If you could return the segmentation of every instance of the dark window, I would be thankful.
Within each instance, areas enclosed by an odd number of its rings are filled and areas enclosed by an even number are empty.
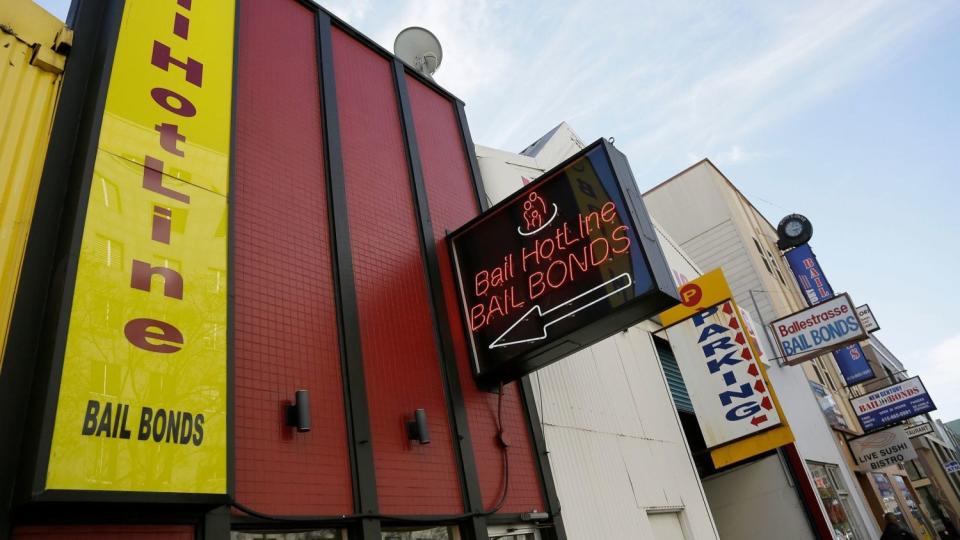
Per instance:
[[[655,337],[654,339],[657,351],[675,406],[678,411],[693,413],[694,411],[690,398],[675,357],[667,341],[661,338]]]

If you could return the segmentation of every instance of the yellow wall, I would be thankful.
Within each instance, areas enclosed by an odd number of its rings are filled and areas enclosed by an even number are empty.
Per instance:
[[[20,273],[62,78],[62,68],[66,57],[54,52],[52,46],[64,24],[29,0],[3,0],[3,8],[0,12],[0,22],[15,34],[0,30],[0,160],[0,351],[5,349],[14,300]]]

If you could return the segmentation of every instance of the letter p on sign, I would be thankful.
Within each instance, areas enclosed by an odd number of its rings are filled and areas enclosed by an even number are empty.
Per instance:
[[[699,304],[703,296],[703,293],[701,287],[693,283],[688,283],[679,290],[682,304],[688,307],[693,307]]]

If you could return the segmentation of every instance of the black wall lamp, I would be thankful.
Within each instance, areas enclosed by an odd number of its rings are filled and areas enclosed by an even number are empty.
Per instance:
[[[311,427],[311,423],[309,407],[309,395],[307,390],[296,390],[295,395],[294,404],[285,406],[286,418],[286,425],[293,427],[299,432],[309,432]]]
[[[430,440],[428,430],[426,414],[424,409],[416,409],[414,415],[414,420],[408,421],[406,423],[406,427],[408,439],[417,441],[420,444],[429,444]]]

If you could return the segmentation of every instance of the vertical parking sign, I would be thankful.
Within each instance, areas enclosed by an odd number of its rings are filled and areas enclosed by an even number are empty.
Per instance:
[[[707,447],[713,449],[780,427],[784,429],[765,446],[753,446],[745,456],[741,451],[735,461],[789,442],[792,438],[782,419],[775,396],[759,360],[755,343],[748,332],[723,275],[719,268],[684,285],[679,290],[682,304],[664,312],[661,317],[696,414]]]

